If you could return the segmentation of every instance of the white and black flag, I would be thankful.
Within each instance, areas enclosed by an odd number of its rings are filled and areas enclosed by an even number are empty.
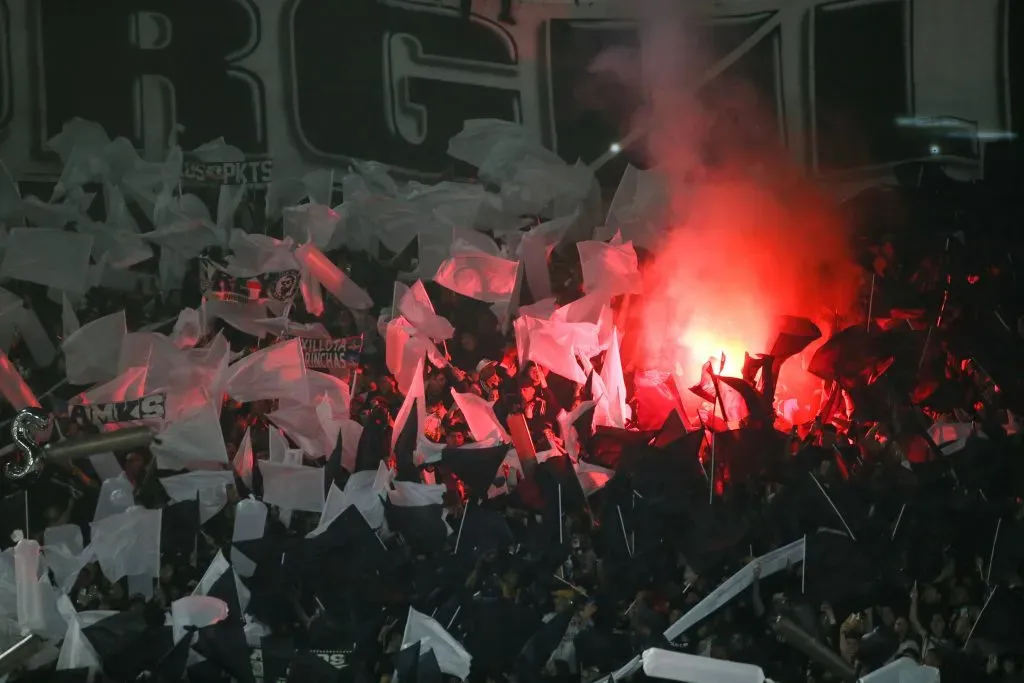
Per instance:
[[[84,424],[89,423],[98,426],[117,423],[125,423],[144,420],[156,420],[165,418],[166,397],[162,394],[153,394],[136,399],[120,402],[89,404],[81,404],[69,406],[68,415],[71,420]]]

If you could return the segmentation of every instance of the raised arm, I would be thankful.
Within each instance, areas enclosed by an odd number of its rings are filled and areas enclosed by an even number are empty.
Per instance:
[[[918,634],[923,638],[927,638],[927,631],[924,629],[919,620],[918,603],[918,591],[916,581],[910,593],[910,599],[909,620],[911,625]]]
[[[754,567],[754,579],[751,584],[751,598],[755,614],[759,618],[764,616],[766,612],[765,606],[762,599],[759,588],[761,573],[761,568],[759,564]]]

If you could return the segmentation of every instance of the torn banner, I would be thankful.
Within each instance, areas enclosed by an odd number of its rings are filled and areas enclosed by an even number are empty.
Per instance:
[[[200,287],[205,296],[221,300],[242,303],[268,301],[289,302],[293,299],[299,288],[300,274],[298,270],[290,270],[260,274],[249,278],[236,277],[209,259],[203,258],[200,262]]]

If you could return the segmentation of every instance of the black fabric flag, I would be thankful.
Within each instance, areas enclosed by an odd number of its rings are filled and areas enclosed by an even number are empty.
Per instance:
[[[389,528],[400,535],[415,553],[429,554],[441,551],[446,544],[448,536],[448,528],[442,517],[443,506],[438,504],[415,506],[399,506],[387,502],[385,509],[385,515]]]
[[[442,463],[448,467],[463,483],[471,497],[483,497],[487,495],[488,490],[496,478],[498,469],[508,453],[509,446],[505,445],[483,448],[463,447],[455,448],[445,448],[442,453]]]

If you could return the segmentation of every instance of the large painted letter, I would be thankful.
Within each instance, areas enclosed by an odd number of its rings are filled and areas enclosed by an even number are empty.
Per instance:
[[[185,127],[179,140],[186,149],[222,135],[233,144],[252,154],[265,151],[264,94],[262,83],[251,73],[234,65],[254,49],[260,38],[259,13],[251,0],[203,0],[191,3],[172,0],[36,0],[39,19],[43,72],[42,101],[42,141],[58,132],[66,120],[76,116],[102,124],[110,135],[124,135],[142,147],[148,139],[165,139],[174,123]]]
[[[515,44],[499,24],[479,16],[464,19],[455,11],[429,5],[371,0],[295,0],[289,16],[293,73],[292,96],[297,129],[309,151],[326,161],[342,157],[369,158],[414,171],[439,172],[453,164],[446,156],[447,140],[461,129],[464,119],[485,118],[519,120],[520,78]]]

